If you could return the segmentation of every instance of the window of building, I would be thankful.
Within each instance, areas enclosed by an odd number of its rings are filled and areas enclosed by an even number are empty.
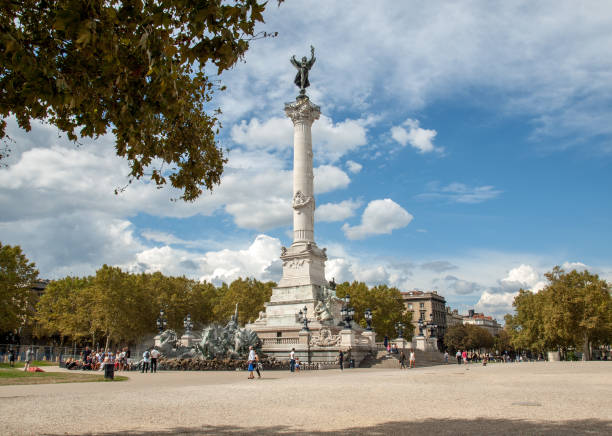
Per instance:
[[[425,318],[425,311],[423,310],[421,311],[420,312],[420,320],[424,320]]]
[[[424,307],[424,303],[420,303],[420,308],[423,309]]]
[[[408,303],[408,304],[407,306],[410,311],[411,309],[412,311],[413,307],[412,303]]]

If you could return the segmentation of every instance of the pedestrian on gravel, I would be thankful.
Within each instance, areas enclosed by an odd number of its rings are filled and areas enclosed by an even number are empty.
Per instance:
[[[468,351],[464,350],[463,351],[461,354],[461,358],[465,365],[466,364],[468,363],[467,356],[467,352]]]
[[[249,346],[249,354],[247,360],[248,366],[248,370],[250,373],[248,379],[254,379],[254,375],[253,373],[255,365],[256,356],[252,346]]]
[[[155,346],[151,351],[150,353],[151,357],[151,373],[156,373],[157,368],[158,360],[161,355],[161,354],[157,349]]]
[[[411,369],[415,367],[415,354],[413,349],[410,349],[409,364]]]
[[[460,350],[459,349],[456,353],[457,364],[459,365],[461,364],[462,354]]]
[[[399,358],[400,364],[400,369],[405,369],[406,367],[406,357],[404,351],[401,351],[400,354]]]
[[[291,352],[290,353],[290,372],[295,372],[295,348],[292,348]]]
[[[446,364],[448,364],[449,355],[448,351],[445,351],[444,356],[445,365]]]
[[[339,366],[341,371],[343,370],[343,366],[344,354],[341,349],[338,354],[338,358]]]
[[[257,372],[258,376],[258,378],[261,378],[261,373],[263,370],[263,366],[260,361],[257,353],[255,353],[255,371]]]
[[[141,373],[147,373],[149,369],[150,357],[150,352],[148,349],[143,352],[143,359],[142,364]]]

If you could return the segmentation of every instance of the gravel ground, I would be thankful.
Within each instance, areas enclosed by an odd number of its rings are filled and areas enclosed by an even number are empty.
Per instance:
[[[525,363],[428,367],[409,370],[366,369],[314,371],[295,374],[268,370],[262,379],[247,380],[247,372],[162,372],[155,374],[128,373],[128,382],[11,386],[0,387],[0,434],[21,435],[61,434],[130,435],[302,434],[330,435],[335,434],[514,434],[612,434],[612,362],[539,362]]]

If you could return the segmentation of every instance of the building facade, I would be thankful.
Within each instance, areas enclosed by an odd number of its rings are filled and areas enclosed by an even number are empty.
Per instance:
[[[495,336],[499,334],[503,328],[495,319],[490,316],[486,316],[482,313],[477,313],[473,310],[469,310],[468,315],[463,317],[463,324],[468,324],[475,325],[479,327],[483,328],[488,331],[491,335]]]
[[[446,309],[445,298],[436,291],[426,292],[416,291],[401,292],[402,298],[406,311],[412,312],[413,336],[419,335],[422,333],[427,336],[433,335],[438,338],[442,338],[445,333],[447,325],[446,320]],[[424,331],[420,332],[419,321],[425,326]],[[435,330],[427,328],[428,325],[436,325]]]

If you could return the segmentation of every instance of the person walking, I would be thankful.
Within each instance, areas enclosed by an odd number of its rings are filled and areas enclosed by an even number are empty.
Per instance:
[[[295,372],[295,348],[292,348],[291,352],[290,353],[290,372]]]
[[[256,356],[252,346],[249,346],[249,352],[247,360],[248,366],[248,370],[250,373],[248,379],[254,379],[254,375],[253,373],[255,366],[255,364]]]
[[[31,362],[33,358],[33,354],[34,354],[32,347],[28,348],[26,352],[25,357],[24,371],[26,371],[29,369]]]
[[[449,356],[449,355],[448,351],[445,351],[444,356],[445,365],[446,364],[448,364]]]
[[[466,364],[468,363],[467,356],[467,352],[468,351],[464,350],[463,351],[461,354],[461,358],[465,365]]]
[[[9,363],[10,367],[14,367],[16,358],[16,352],[14,348],[11,348],[9,351]]]
[[[151,351],[150,353],[151,357],[151,373],[156,373],[157,368],[158,360],[161,354],[157,349],[155,346]]]
[[[148,373],[150,360],[150,352],[147,348],[143,353],[143,358],[141,370],[141,373]]]
[[[410,349],[409,362],[409,366],[410,368],[414,368],[415,366],[415,353],[413,349]]]
[[[338,354],[338,358],[339,366],[341,371],[343,370],[343,366],[344,354],[341,349]]]
[[[458,366],[459,365],[461,364],[462,354],[460,350],[459,349],[456,353],[456,358]]]
[[[400,369],[405,369],[406,367],[406,357],[404,352],[403,349],[400,353],[399,359],[400,365]]]
[[[257,353],[255,353],[255,371],[257,372],[258,378],[261,378],[261,373],[263,370],[263,366],[260,361],[259,357]]]

